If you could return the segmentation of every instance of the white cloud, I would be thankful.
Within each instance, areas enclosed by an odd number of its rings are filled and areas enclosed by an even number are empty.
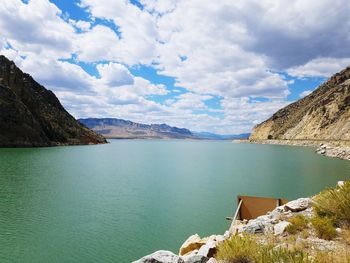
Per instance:
[[[62,90],[70,90],[74,91],[79,94],[86,93],[91,93],[96,82],[96,78],[90,75],[83,70],[80,66],[64,61],[60,61],[49,58],[45,58],[38,56],[30,56],[18,63],[22,70],[29,73],[33,76],[35,80],[44,85],[55,91]]]
[[[312,77],[329,77],[347,67],[350,66],[350,58],[334,59],[336,58],[317,58],[310,61],[303,65],[294,67],[288,70],[288,74],[299,78]]]
[[[286,98],[289,93],[288,86],[291,82],[284,77],[285,73],[299,78],[318,77],[327,77],[350,64],[350,37],[348,33],[350,24],[350,6],[346,0],[280,0],[213,1],[207,0],[140,0],[145,8],[140,8],[126,0],[81,0],[79,5],[89,11],[89,17],[81,20],[63,19],[63,11],[47,0],[31,0],[24,4],[21,0],[2,1],[0,8],[0,52],[12,59],[41,83],[54,90],[67,108],[77,117],[119,117],[142,122],[166,122],[173,125],[188,127],[198,131],[210,131],[226,133],[245,132],[287,103]],[[136,65],[145,65],[156,68],[158,74],[174,77],[176,89],[181,87],[177,93],[170,95],[167,87],[131,74],[128,68]],[[93,69],[95,65],[100,77],[90,75],[77,64],[68,63],[72,57]],[[218,106],[214,110],[206,102],[213,98],[220,98]],[[165,103],[156,102],[154,97],[166,95]]]
[[[208,93],[221,96],[231,96],[235,97],[250,96],[284,97],[288,94],[287,83],[282,76],[269,72],[265,56],[245,50],[245,45],[253,40],[244,24],[235,21],[235,17],[225,12],[229,10],[235,10],[235,4],[227,2],[219,6],[215,1],[204,4],[197,1],[179,1],[174,11],[159,18],[158,23],[162,44],[159,45],[159,69],[161,73],[176,77],[177,85],[199,93]]]
[[[91,27],[91,23],[87,21],[80,20],[76,21],[71,19],[68,21],[77,28],[84,32],[89,30]]]
[[[101,64],[97,65],[97,69],[102,79],[110,86],[116,86],[129,85],[134,83],[134,81],[133,77],[127,68],[121,64],[117,63],[110,63],[106,64]]]
[[[7,39],[7,40],[16,50],[20,50],[21,53],[25,55],[33,53],[42,55],[46,57],[50,57],[54,58],[61,57],[70,57],[71,52],[74,50],[74,44],[72,40],[74,37],[74,28],[59,17],[62,12],[53,4],[45,0],[31,0],[26,4],[19,0],[12,0],[10,1],[2,1],[0,8],[0,26],[1,30],[0,34]]]
[[[209,109],[204,102],[213,98],[212,96],[196,94],[194,93],[183,93],[183,94],[176,96],[174,101],[170,102],[171,103],[167,104],[174,108],[178,109],[197,110],[209,110]]]
[[[119,41],[113,40],[114,43],[108,43],[108,49],[112,48],[112,51],[101,54],[92,58],[89,56],[90,60],[118,60],[118,61],[129,65],[142,63],[145,64],[150,63],[156,56],[156,46],[158,35],[155,22],[156,20],[152,15],[147,12],[143,12],[139,8],[125,0],[81,0],[80,5],[86,8],[91,12],[92,16],[113,21],[118,28],[120,35]],[[84,41],[80,47],[81,59],[86,59],[85,52],[86,54],[85,45],[90,43],[88,41]],[[98,39],[102,45],[105,43],[104,39],[100,40],[101,32],[91,31],[91,38]]]
[[[119,38],[113,30],[108,27],[100,25],[97,25],[90,30],[76,36],[77,54],[79,60],[87,62],[91,62],[105,60],[118,60],[120,52],[116,47],[117,43],[119,42]]]

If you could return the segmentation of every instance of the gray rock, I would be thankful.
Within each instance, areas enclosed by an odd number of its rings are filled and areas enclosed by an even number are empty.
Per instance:
[[[194,256],[188,257],[185,259],[183,258],[185,263],[207,263],[209,259],[210,258],[204,257],[206,256],[196,255],[192,255]]]
[[[273,225],[277,223],[278,223],[277,215],[273,215],[274,212],[269,213],[271,214],[260,216],[257,218],[249,221],[246,225],[242,227],[242,232],[253,233],[264,233],[273,232]]]
[[[286,221],[282,221],[280,222],[274,226],[274,233],[275,235],[279,235],[283,234],[287,226],[291,224],[290,223]]]
[[[216,248],[217,242],[213,241],[214,240],[209,240],[206,244],[199,249],[198,254],[198,255],[208,257],[212,257],[216,252]]]
[[[134,263],[184,263],[184,260],[170,251],[160,250],[159,250],[138,260],[133,262]]]
[[[311,204],[311,199],[309,198],[299,198],[299,199],[292,201],[288,202],[284,207],[284,210],[287,211],[297,212],[302,211],[308,208]]]
[[[264,225],[263,223],[256,220],[250,220],[247,225],[243,226],[242,230],[243,232],[252,233],[263,233],[264,229]]]

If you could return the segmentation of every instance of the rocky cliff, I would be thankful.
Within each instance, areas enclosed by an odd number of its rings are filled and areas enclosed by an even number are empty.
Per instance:
[[[4,56],[0,55],[0,147],[20,147],[43,146],[86,144],[91,144],[106,143],[105,139],[78,122],[66,111],[52,91],[46,89],[38,83],[28,74],[24,73],[16,66],[14,62],[9,60]]]
[[[278,111],[270,118],[255,127],[250,137],[251,140],[265,140],[269,139],[284,140],[312,140],[335,141],[345,141],[350,140],[350,66],[344,70],[336,74],[320,86],[313,92],[304,98],[293,103]]]

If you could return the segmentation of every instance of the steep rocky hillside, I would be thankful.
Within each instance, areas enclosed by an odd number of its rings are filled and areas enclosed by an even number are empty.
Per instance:
[[[22,72],[15,64],[4,56],[0,55],[0,147],[20,147],[43,146],[65,145],[78,144],[91,144],[106,143],[105,139],[78,122],[66,111],[52,91],[46,89],[38,83],[28,74]]]
[[[108,138],[121,138],[119,139],[128,138],[132,139],[139,138],[155,138],[164,139],[168,138],[183,139],[191,138],[193,139],[197,138],[190,130],[183,128],[172,127],[168,125],[164,124],[152,124],[150,125],[137,123],[130,121],[121,119],[109,118],[89,118],[87,119],[79,119],[80,122],[93,130],[98,133]]]
[[[255,127],[250,138],[252,140],[264,140],[269,139],[286,140],[320,140],[329,141],[350,140],[350,66],[344,70],[336,74],[317,88],[314,92],[302,99],[285,107],[275,113],[272,117]]]

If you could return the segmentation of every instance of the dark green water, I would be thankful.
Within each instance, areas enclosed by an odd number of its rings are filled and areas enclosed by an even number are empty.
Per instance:
[[[334,186],[338,180],[350,179],[350,162],[323,157],[314,153],[312,149],[282,146],[235,144],[229,142],[193,141],[119,140],[107,145],[24,149],[0,149],[0,262],[56,263],[83,262],[129,262],[159,249],[169,249],[175,252],[188,236],[195,233],[206,235],[222,233],[227,229],[228,225],[224,218],[232,214],[235,208],[235,195],[240,194],[293,198],[315,194],[326,186]]]

